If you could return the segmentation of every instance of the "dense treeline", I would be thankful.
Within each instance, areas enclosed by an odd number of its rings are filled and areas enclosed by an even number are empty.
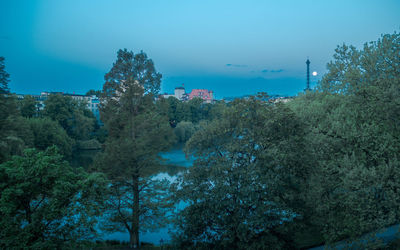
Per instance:
[[[37,247],[38,241],[46,241],[47,246],[60,247],[86,243],[97,236],[92,227],[98,223],[96,219],[80,222],[89,230],[81,235],[76,234],[71,238],[64,235],[74,233],[74,227],[64,229],[63,234],[51,231],[50,225],[40,226],[33,223],[31,227],[38,231],[27,231],[24,240],[18,241],[17,229],[31,223],[30,218],[36,211],[45,207],[54,191],[50,185],[48,191],[40,186],[50,178],[60,184],[68,175],[71,161],[80,150],[89,149],[103,149],[95,158],[94,164],[88,168],[93,174],[89,174],[80,168],[72,168],[70,175],[85,176],[93,181],[98,190],[102,189],[102,203],[96,202],[91,194],[86,197],[85,203],[92,203],[97,215],[102,214],[103,218],[100,228],[104,231],[128,231],[131,235],[130,246],[139,246],[139,231],[156,230],[171,221],[163,216],[174,207],[170,196],[168,181],[154,181],[151,176],[160,169],[160,151],[166,150],[175,143],[187,141],[198,127],[199,122],[209,118],[216,108],[197,99],[184,103],[177,100],[156,100],[160,85],[161,74],[155,71],[153,63],[143,52],[136,54],[120,49],[115,65],[105,77],[106,82],[102,91],[89,90],[87,94],[96,95],[102,99],[101,114],[102,126],[86,107],[86,103],[75,101],[71,97],[53,93],[45,100],[43,108],[32,96],[27,95],[21,100],[11,93],[8,87],[9,77],[5,69],[4,58],[1,58],[1,84],[0,164],[2,185],[0,190],[4,220],[0,223],[5,227],[19,213],[23,214],[13,229],[0,237],[0,246],[5,248],[12,247]],[[56,223],[67,223],[68,217],[80,212],[76,205],[80,192],[90,192],[75,182],[74,178],[70,178],[68,185],[75,190],[60,206],[51,211],[52,206],[47,207],[47,212],[60,213]],[[14,206],[10,203],[9,196],[18,189],[19,184],[28,187],[32,184],[33,192],[28,199]],[[17,179],[11,171],[14,165],[21,169]],[[54,176],[53,167],[65,169],[65,173],[59,172]],[[56,159],[50,166],[47,160],[48,157]],[[32,179],[25,175],[33,174],[40,179]],[[54,193],[54,199],[63,200]],[[20,189],[22,193],[29,192],[25,189]],[[72,206],[75,210],[71,211],[67,210]],[[43,172],[46,167],[51,170]],[[29,161],[33,164],[22,163]]]
[[[8,92],[2,95],[2,118],[1,131],[2,141],[0,153],[0,162],[5,161],[15,154],[20,154],[24,148],[34,147],[43,150],[52,145],[56,145],[64,156],[69,160],[74,150],[79,150],[80,142],[91,140],[102,140],[102,129],[100,129],[98,122],[92,112],[86,108],[86,103],[75,101],[71,97],[58,94],[51,95],[44,102],[44,109],[39,109],[39,103],[31,96],[28,95],[19,101],[16,96]]]
[[[345,239],[352,241],[369,232],[371,242],[379,229],[399,222],[400,216],[400,164],[400,34],[384,35],[376,42],[366,44],[362,50],[344,45],[337,48],[333,60],[328,65],[328,71],[315,91],[305,93],[285,104],[270,104],[261,98],[253,97],[246,100],[237,100],[223,112],[222,116],[202,128],[192,136],[186,145],[186,151],[198,157],[195,165],[183,177],[175,192],[177,199],[186,201],[189,205],[178,215],[178,229],[177,240],[182,248],[249,249],[290,249],[334,242]],[[367,240],[359,243],[368,244],[368,248],[382,247],[377,242],[371,243]]]
[[[224,107],[225,106],[223,102],[217,102],[213,104],[209,103],[204,103],[201,98],[194,98],[186,102],[179,101],[179,100],[173,97],[166,98],[168,99],[161,98],[158,103],[160,112],[167,116],[172,127],[176,127],[180,122],[190,122],[194,124],[198,123],[203,120],[212,120],[220,115],[221,112]]]
[[[0,226],[0,249],[45,249],[74,248],[83,246],[96,237],[97,216],[101,215],[108,190],[106,189],[107,181],[106,177],[100,173],[87,173],[83,168],[72,168],[67,160],[70,160],[78,142],[84,140],[95,137],[95,117],[85,108],[85,104],[76,102],[69,97],[58,95],[51,95],[45,102],[45,108],[40,111],[34,98],[27,96],[22,100],[18,100],[15,95],[11,94],[8,86],[9,76],[5,70],[4,58],[0,57],[0,79],[1,83],[0,94]]]
[[[173,222],[176,229],[170,247],[179,249],[293,249],[333,243],[342,240],[355,241],[368,232],[373,237],[380,228],[399,223],[400,187],[400,34],[383,35],[378,41],[366,44],[361,50],[345,45],[337,47],[333,60],[327,66],[328,71],[315,90],[301,94],[287,103],[270,103],[265,93],[227,103],[205,104],[200,98],[182,102],[172,97],[165,99],[158,97],[162,76],[144,52],[135,53],[125,50],[118,50],[117,59],[106,76],[102,91],[91,90],[87,93],[101,98],[101,126],[84,104],[62,95],[50,95],[43,109],[39,109],[35,99],[29,96],[19,101],[8,89],[9,76],[5,69],[4,58],[0,58],[0,178],[0,248],[72,248],[92,246],[99,230],[128,232],[130,236],[129,246],[134,249],[140,246],[139,233],[156,230]],[[175,183],[153,178],[160,170],[160,152],[167,150],[176,143],[186,143],[185,152],[196,157],[195,165],[183,173]],[[101,148],[90,168],[71,167],[70,161],[78,149]],[[366,248],[382,248],[383,242],[359,241]],[[171,216],[176,203],[184,201],[185,207]]]

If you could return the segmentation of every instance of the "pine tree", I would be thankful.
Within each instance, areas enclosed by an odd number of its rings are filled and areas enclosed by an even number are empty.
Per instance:
[[[153,63],[143,51],[137,54],[125,50],[118,50],[117,60],[113,65],[112,69],[105,76],[106,81],[103,87],[101,102],[101,116],[109,135],[105,145],[105,151],[97,160],[97,165],[107,173],[112,182],[112,188],[113,194],[109,204],[109,229],[116,230],[126,229],[130,235],[130,246],[134,248],[139,247],[139,226],[144,224],[161,225],[165,209],[171,205],[163,199],[168,194],[161,191],[166,189],[165,183],[152,181],[148,176],[152,167],[158,165],[159,152],[168,148],[174,138],[168,119],[157,113],[153,99],[160,89],[161,74],[156,71]],[[150,210],[153,216],[147,216]],[[154,196],[152,200],[148,197]]]

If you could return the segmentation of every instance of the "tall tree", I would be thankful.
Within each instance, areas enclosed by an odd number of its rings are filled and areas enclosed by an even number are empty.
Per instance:
[[[147,210],[154,210],[150,206],[161,208],[157,213],[162,216],[161,212],[166,205],[160,203],[159,199],[147,197],[152,194],[148,189],[148,183],[155,182],[144,177],[149,176],[150,168],[158,164],[159,152],[168,148],[174,138],[172,131],[167,118],[158,114],[155,107],[154,98],[158,92],[160,87],[161,74],[157,72],[151,59],[143,52],[135,54],[126,50],[118,50],[116,61],[110,71],[105,76],[106,81],[103,87],[101,111],[101,117],[109,133],[103,155],[99,156],[98,164],[101,169],[107,173],[112,182],[113,198],[109,203],[111,211],[110,216],[110,222],[115,226],[126,229],[130,235],[130,246],[134,248],[139,247],[139,230],[144,229],[139,226],[144,224],[155,217],[144,216]]]

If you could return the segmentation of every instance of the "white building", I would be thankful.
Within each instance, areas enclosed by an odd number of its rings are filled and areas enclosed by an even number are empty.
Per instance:
[[[174,94],[168,94],[166,93],[162,95],[161,96],[166,99],[170,97],[172,97],[176,98],[181,101],[183,101],[187,100],[188,96],[185,91],[185,88],[183,87],[176,87],[174,90]]]
[[[183,87],[176,87],[174,91],[174,97],[178,99],[179,100],[183,100],[186,93],[185,92],[185,88]]]

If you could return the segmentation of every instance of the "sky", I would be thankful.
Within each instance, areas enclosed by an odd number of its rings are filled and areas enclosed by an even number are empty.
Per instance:
[[[319,75],[310,78],[313,87],[326,71],[326,65],[331,59],[338,44],[351,44],[359,48],[366,42],[377,40],[382,34],[400,32],[400,0],[272,0],[127,0],[0,0],[0,55],[6,58],[6,71],[11,74],[9,87],[13,93],[38,94],[42,91],[56,91],[83,94],[90,89],[101,89],[104,82],[104,76],[115,62],[117,49],[126,48],[135,52],[143,51],[154,61],[157,71],[163,74],[161,92],[172,92],[175,87],[184,85],[187,90],[202,88],[213,90],[217,98],[246,95],[261,92],[284,95],[296,95],[306,87],[306,61],[309,57],[311,71],[317,71]]]

